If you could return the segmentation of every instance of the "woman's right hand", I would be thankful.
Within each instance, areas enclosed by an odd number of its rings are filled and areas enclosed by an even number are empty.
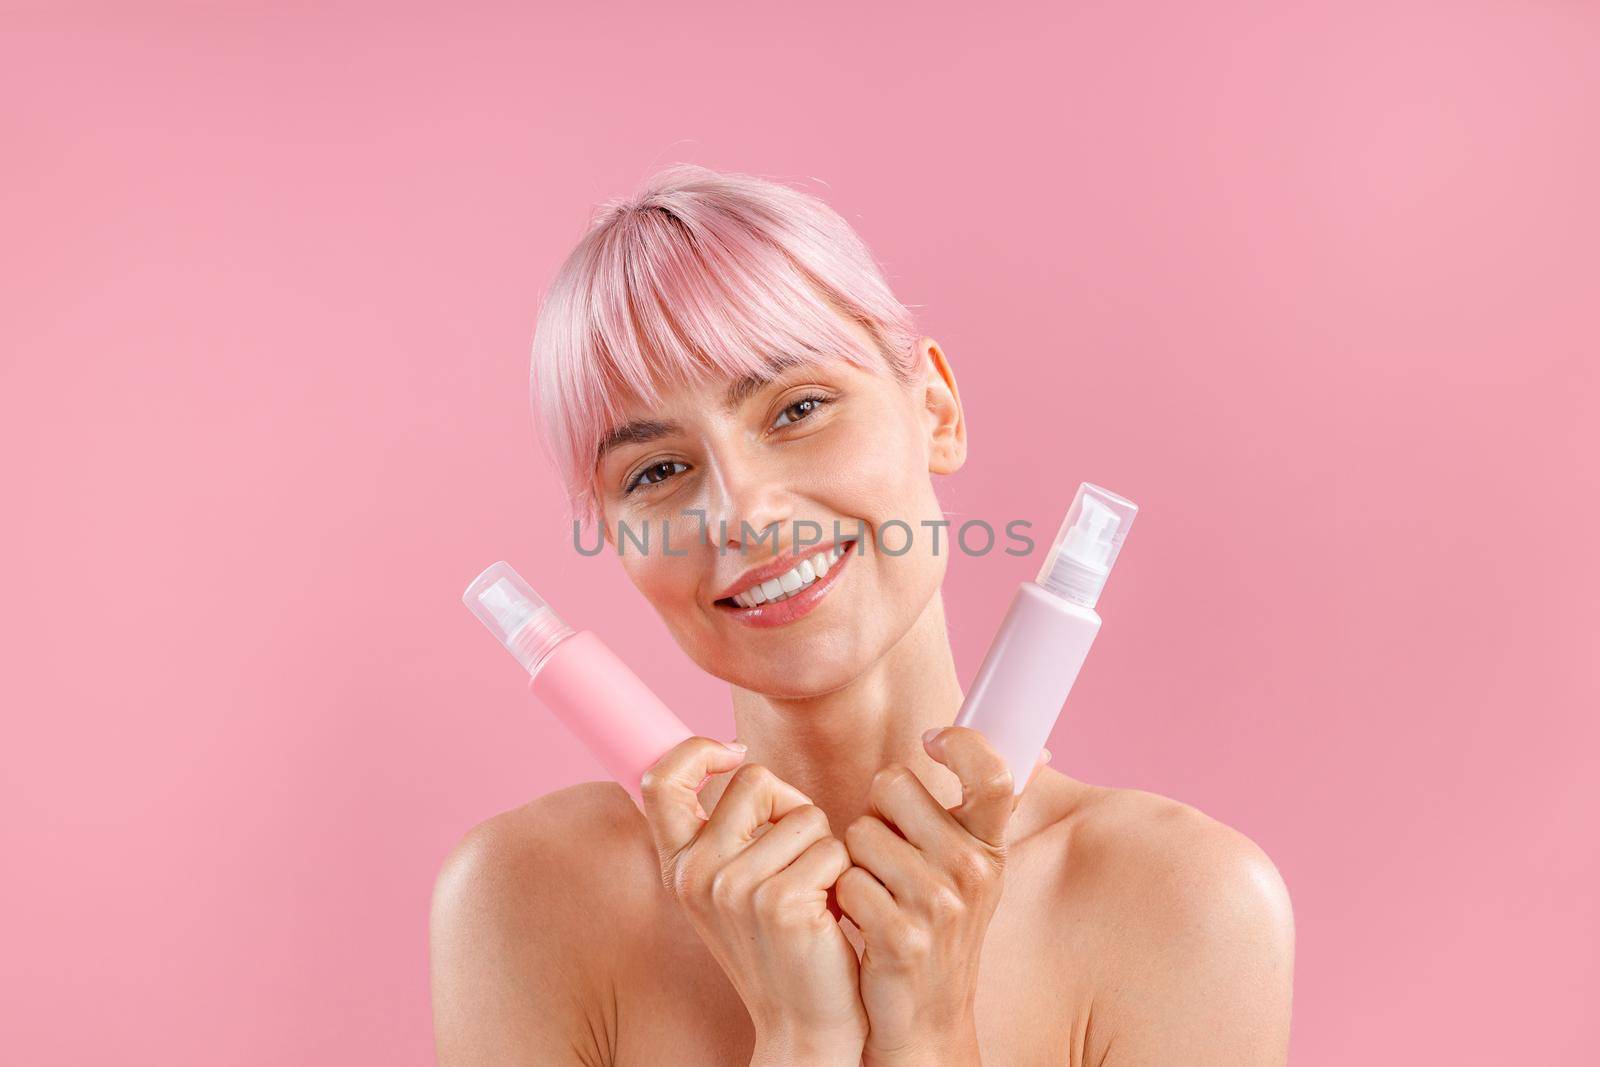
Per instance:
[[[831,833],[826,815],[802,793],[759,764],[739,765],[744,756],[715,740],[696,735],[675,746],[643,775],[640,793],[659,857],[662,879],[743,1000],[756,1028],[757,1049],[808,1062],[858,1063],[869,1026],[859,992],[858,957],[828,906],[828,890],[852,863],[847,847]],[[708,819],[696,795],[711,775],[738,767]]]

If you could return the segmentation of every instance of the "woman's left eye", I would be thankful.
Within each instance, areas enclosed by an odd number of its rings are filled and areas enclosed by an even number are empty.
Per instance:
[[[775,428],[795,423],[804,419],[815,413],[822,406],[829,402],[829,398],[818,395],[811,395],[802,398],[788,406],[780,413],[779,420],[773,424]]]

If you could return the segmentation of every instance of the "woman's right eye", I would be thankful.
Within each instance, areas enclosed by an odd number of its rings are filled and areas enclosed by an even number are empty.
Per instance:
[[[678,470],[687,469],[687,465],[678,461],[662,461],[640,469],[628,482],[624,490],[625,494],[632,492],[641,485],[655,485],[665,480]]]

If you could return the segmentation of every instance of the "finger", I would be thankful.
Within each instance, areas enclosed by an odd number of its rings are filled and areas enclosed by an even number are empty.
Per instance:
[[[967,836],[967,831],[929,791],[911,770],[903,764],[891,764],[877,772],[869,786],[869,804],[873,811],[916,848],[934,854]]]
[[[830,835],[812,842],[794,861],[773,877],[792,886],[823,890],[832,888],[839,878],[852,864],[850,853],[842,841]]]
[[[763,824],[778,820],[795,808],[812,803],[811,799],[795,787],[779,778],[765,765],[749,763],[739,767],[719,799],[701,838],[720,856],[730,856],[744,848]]]
[[[933,758],[954,772],[962,783],[962,803],[949,811],[951,816],[974,836],[996,847],[1004,846],[1006,829],[1015,805],[1014,778],[1005,761],[979,731],[965,727],[951,726],[925,735],[925,748]]]
[[[703,736],[692,736],[674,746],[646,771],[641,779],[640,790],[643,807],[659,852],[665,856],[676,855],[693,840],[704,824],[697,793],[711,775],[735,768],[743,759],[745,754],[727,748],[723,743]]]
[[[1023,792],[1032,785],[1033,781],[1039,776],[1045,766],[1051,762],[1053,755],[1048,749],[1042,749],[1038,757],[1026,783]]]
[[[771,825],[769,829],[729,862],[724,870],[750,886],[777,875],[793,864],[815,842],[832,837],[826,814],[819,808],[808,804],[794,808]]]
[[[891,894],[871,873],[857,866],[852,866],[841,874],[835,883],[835,897],[842,911],[865,935],[870,931],[883,931],[888,929],[899,913]]]
[[[847,829],[844,840],[854,865],[865,869],[887,889],[896,902],[904,902],[913,898],[917,885],[928,883],[930,871],[927,861],[919,849],[875,817],[865,816],[854,820]]]
[[[1042,749],[1035,761],[1034,765],[1024,789],[1013,797],[1012,804],[1013,815],[1016,807],[1020,804],[1022,797],[1032,785],[1034,780],[1046,764],[1050,762],[1052,755],[1048,749]]]
[[[791,885],[825,891],[828,911],[837,920],[843,914],[836,900],[836,884],[839,878],[852,864],[851,856],[844,842],[839,838],[830,835],[812,843],[795,861],[774,877]]]

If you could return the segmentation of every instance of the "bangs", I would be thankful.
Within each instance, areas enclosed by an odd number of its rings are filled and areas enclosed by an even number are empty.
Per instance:
[[[665,390],[752,375],[768,376],[794,366],[841,360],[870,371],[889,370],[906,381],[914,367],[915,334],[908,313],[889,292],[868,255],[845,222],[814,198],[772,183],[685,167],[671,168],[642,203],[608,205],[550,286],[534,338],[533,385],[542,434],[562,473],[573,517],[587,522],[598,517],[594,480],[600,441],[632,405],[653,406]],[[847,327],[859,324],[875,342],[869,349]]]

